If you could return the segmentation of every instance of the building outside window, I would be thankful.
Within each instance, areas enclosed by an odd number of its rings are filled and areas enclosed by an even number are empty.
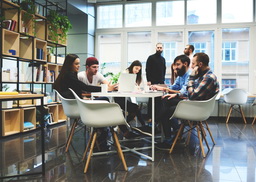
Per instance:
[[[222,60],[225,61],[236,61],[236,42],[223,42],[222,45]]]
[[[226,88],[236,88],[236,79],[222,79],[222,90]]]
[[[197,53],[201,52],[205,53],[206,51],[206,43],[204,42],[199,43],[201,42],[199,42],[195,43],[191,42],[193,43],[189,43],[194,46],[195,50],[194,48],[194,54]]]

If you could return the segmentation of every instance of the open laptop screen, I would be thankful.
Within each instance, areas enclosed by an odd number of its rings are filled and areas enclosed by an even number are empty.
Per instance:
[[[135,90],[136,82],[136,76],[137,76],[136,74],[122,73],[121,74],[118,80],[119,86],[118,91],[121,92],[133,92]]]

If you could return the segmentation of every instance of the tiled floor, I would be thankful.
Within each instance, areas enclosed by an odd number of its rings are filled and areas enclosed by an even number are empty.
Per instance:
[[[130,181],[134,182],[149,181],[154,181],[195,182],[206,182],[210,181],[219,182],[252,182],[256,181],[256,126],[251,126],[250,124],[244,125],[242,121],[233,119],[227,126],[221,119],[214,119],[208,121],[216,142],[216,144],[208,154],[206,158],[201,157],[197,139],[193,136],[190,145],[186,147],[180,143],[170,155],[167,151],[155,150],[155,161],[152,162],[132,153],[128,152],[124,153],[128,168],[127,172],[124,171],[121,162],[116,154],[112,154],[100,156],[93,156],[88,170],[87,174],[83,174],[84,164],[81,160],[85,144],[84,139],[85,133],[84,129],[80,129],[75,135],[73,139],[72,146],[67,154],[64,152],[66,137],[67,139],[66,129],[66,125],[60,125],[57,127],[46,130],[45,142],[46,154],[46,173],[45,177],[37,176],[31,176],[24,178],[10,178],[3,181],[68,181],[74,182],[85,181],[95,182],[100,181]],[[10,138],[1,140],[0,144],[1,148],[0,174],[1,176],[32,173],[41,170],[41,152],[40,143],[41,137],[40,132],[35,132],[25,136]],[[129,145],[149,145],[146,143],[139,143],[125,142]],[[213,146],[209,137],[209,139],[210,146]],[[145,153],[151,152],[146,150]]]

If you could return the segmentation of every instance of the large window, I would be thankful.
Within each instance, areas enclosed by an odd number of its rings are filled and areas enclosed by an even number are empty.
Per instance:
[[[110,34],[106,35],[99,35],[98,38],[99,54],[99,58],[98,56],[101,66],[104,62],[105,64],[105,69],[100,71],[104,74],[105,74],[109,72],[116,73],[120,72],[121,66],[121,35],[119,34]]]
[[[145,67],[146,61],[149,55],[153,54],[152,50],[151,52],[152,45],[153,47],[151,40],[151,33],[149,32],[138,32],[132,33],[134,32],[129,32],[128,35],[128,63],[127,67],[128,66],[135,60],[137,60],[141,61],[143,66],[142,71],[143,75],[145,72]]]
[[[236,79],[222,79],[222,90],[226,88],[236,88]]]
[[[252,22],[253,20],[253,0],[242,0],[244,1],[238,0],[222,0],[222,23],[227,23]]]
[[[194,46],[195,48],[194,53],[200,52],[204,52],[205,53],[209,56],[210,60],[210,62],[209,64],[211,69],[214,70],[214,34],[215,36],[214,31],[190,31],[188,34],[189,40],[189,44],[195,45]]]
[[[180,25],[184,24],[184,1],[180,0],[176,1],[169,1],[157,2],[156,5],[156,25]]]
[[[248,91],[249,85],[249,33],[249,29],[247,28],[238,28],[236,29],[223,29],[222,32],[222,60],[223,58],[222,65],[222,81],[231,80],[236,80],[236,82],[235,86],[238,88],[242,88]],[[227,82],[223,82],[222,83],[225,87],[226,83]]]
[[[103,6],[99,6],[98,9],[97,24],[97,28],[117,28],[122,27],[122,5],[107,5]]]
[[[151,26],[151,3],[141,3],[139,4],[129,4],[125,5],[125,26],[128,27],[138,27],[147,26]]]
[[[216,0],[188,0],[187,3],[187,24],[209,24],[216,23],[217,13],[216,4]]]

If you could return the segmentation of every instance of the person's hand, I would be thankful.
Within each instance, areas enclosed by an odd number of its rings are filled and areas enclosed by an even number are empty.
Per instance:
[[[108,86],[108,91],[113,91],[118,89],[118,84],[116,83],[117,84],[112,84],[114,85],[110,84]]]
[[[197,76],[198,72],[198,66],[195,66],[192,71],[190,75],[191,76]]]
[[[163,98],[163,99],[167,97],[168,99],[168,100],[176,97],[178,95],[176,94],[167,94],[161,97]]]
[[[162,91],[166,88],[156,85],[151,85],[151,89],[153,90],[157,90]]]

